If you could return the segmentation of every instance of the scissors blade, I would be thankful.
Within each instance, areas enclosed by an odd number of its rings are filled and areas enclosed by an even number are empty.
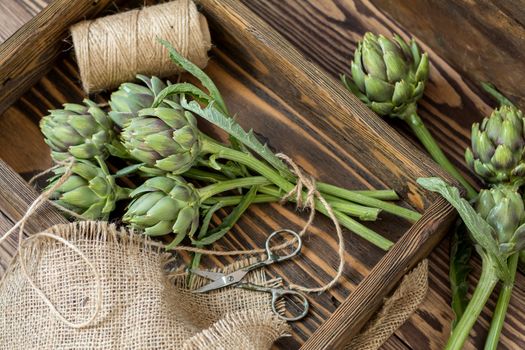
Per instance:
[[[248,272],[244,270],[238,270],[230,274],[221,276],[220,278],[200,288],[193,291],[195,293],[204,293],[213,290],[218,289],[238,283]]]
[[[195,269],[189,269],[187,270],[191,273],[214,281],[224,277],[224,274],[219,272],[214,272],[205,270]]]

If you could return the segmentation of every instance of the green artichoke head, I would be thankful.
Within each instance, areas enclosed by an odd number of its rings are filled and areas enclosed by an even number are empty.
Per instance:
[[[492,183],[512,182],[521,178],[525,175],[525,160],[524,162],[525,148],[524,120],[522,111],[514,107],[505,105],[494,110],[490,117],[483,119],[481,125],[478,123],[473,124],[471,135],[471,144],[472,148],[467,148],[465,155],[466,162],[473,171],[482,179],[488,183]]]
[[[190,169],[194,164],[201,153],[202,145],[201,135],[195,117],[190,113],[172,102],[172,108],[161,107],[144,109],[139,112],[137,118],[132,118],[123,131],[121,135],[125,147],[131,156],[150,167],[176,174],[181,174]]]
[[[493,229],[496,241],[498,242],[500,249],[503,253],[510,253],[521,250],[525,245],[525,211],[523,199],[514,187],[501,185],[489,189],[485,189],[481,191],[477,199],[476,206],[476,210],[480,215]]]
[[[408,43],[396,34],[392,39],[388,39],[382,35],[376,35],[367,31],[362,41],[358,43],[351,66],[351,81],[343,75],[342,79],[347,88],[379,115],[387,115],[403,119],[407,118],[415,111],[416,103],[422,96],[429,73],[429,62],[427,53],[421,54],[420,48],[413,39]]]
[[[172,175],[155,177],[148,179],[131,193],[132,201],[123,217],[123,221],[138,229],[143,230],[146,235],[155,236],[165,235],[171,233],[175,233],[176,237],[170,246],[175,246],[187,235],[193,235],[199,224],[199,217],[200,197],[198,192],[191,184],[186,182],[182,177]]]
[[[109,102],[111,110],[108,114],[111,119],[122,129],[128,123],[130,119],[137,117],[140,110],[151,107],[155,99],[160,92],[170,84],[168,80],[167,84],[155,76],[151,78],[143,75],[137,75],[137,79],[144,83],[140,84],[127,82],[120,85],[119,89],[112,93]],[[177,96],[169,96],[167,100],[176,100]],[[160,106],[167,107],[166,103],[162,102]]]
[[[78,159],[93,159],[96,155],[105,158],[107,154],[106,144],[111,144],[114,140],[113,124],[111,120],[107,115],[97,104],[85,98],[83,105],[77,104],[64,104],[63,109],[51,110],[49,115],[45,116],[40,122],[40,128],[45,137],[45,142],[50,146],[52,158],[57,161],[62,161],[72,156]]]
[[[72,175],[51,195],[51,199],[59,205],[76,213],[88,219],[97,220],[107,220],[110,214],[115,208],[115,202],[119,200],[128,198],[129,193],[129,189],[123,188],[115,184],[113,177],[97,166],[88,161],[78,160],[72,167]],[[60,167],[54,171],[55,175],[49,181],[48,188],[52,187],[66,171],[66,167]]]

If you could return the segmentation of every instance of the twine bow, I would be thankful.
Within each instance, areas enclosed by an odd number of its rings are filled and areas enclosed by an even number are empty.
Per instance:
[[[315,217],[316,211],[316,199],[324,206],[336,229],[336,233],[338,238],[338,249],[339,263],[336,274],[331,281],[319,287],[315,287],[311,288],[295,284],[290,284],[288,288],[308,293],[323,292],[329,289],[338,282],[344,271],[344,253],[345,251],[343,233],[338,220],[331,206],[317,189],[315,178],[302,171],[296,163],[289,157],[282,153],[280,153],[276,156],[285,161],[292,169],[292,171],[297,178],[297,182],[294,188],[282,197],[281,203],[287,202],[290,198],[295,198],[298,210],[308,208],[310,212],[308,219],[299,234],[300,237],[304,236],[310,227]],[[190,252],[208,255],[222,256],[243,255],[258,254],[265,253],[267,250],[262,248],[247,250],[218,251],[186,246],[177,246],[172,250]],[[294,244],[295,238],[274,248],[276,250],[282,249]],[[307,190],[306,195],[302,195],[305,187]]]

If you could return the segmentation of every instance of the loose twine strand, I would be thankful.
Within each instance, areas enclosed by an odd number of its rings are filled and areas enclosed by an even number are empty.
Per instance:
[[[18,251],[21,270],[23,275],[28,281],[31,286],[41,299],[50,309],[52,314],[69,327],[78,329],[86,327],[92,324],[98,315],[102,307],[102,293],[101,278],[97,269],[93,263],[80,249],[70,242],[63,238],[54,234],[47,232],[41,232],[33,235],[23,240],[23,234],[25,225],[29,218],[45,203],[49,200],[53,193],[69,179],[72,174],[72,169],[75,162],[74,158],[70,158],[64,162],[61,162],[43,172],[38,174],[29,181],[33,182],[39,177],[61,166],[65,166],[65,172],[52,186],[40,194],[29,207],[26,212],[20,220],[0,238],[0,245],[18,229]],[[41,238],[50,238],[63,244],[78,254],[85,263],[93,272],[95,279],[96,300],[94,311],[87,320],[76,323],[70,321],[66,319],[53,303],[37,285],[28,272],[26,263],[28,243]]]
[[[0,238],[0,245],[18,229],[18,248],[21,270],[33,289],[50,309],[53,315],[69,327],[78,329],[89,326],[94,322],[102,307],[102,292],[101,277],[93,262],[74,244],[59,236],[46,232],[41,232],[23,240],[23,233],[26,222],[44,203],[48,202],[52,195],[57,190],[70,178],[75,162],[74,158],[70,158],[66,162],[62,162],[34,176],[30,181],[31,184],[38,178],[61,166],[65,166],[65,172],[53,185],[39,195],[29,207],[21,219]],[[77,253],[92,271],[95,277],[96,302],[94,311],[87,320],[76,323],[67,320],[40,288],[36,284],[28,272],[26,262],[26,247],[28,243],[40,238],[48,238],[58,241]],[[291,198],[295,198],[298,209],[309,209],[310,211],[307,221],[298,235],[302,238],[310,227],[315,217],[316,210],[315,203],[316,197],[325,208],[336,229],[338,240],[338,247],[339,263],[336,274],[331,281],[319,287],[312,288],[295,284],[289,284],[290,289],[308,293],[323,292],[329,289],[338,282],[344,272],[344,241],[341,228],[332,208],[317,189],[315,179],[303,172],[295,162],[285,154],[280,153],[276,155],[288,164],[297,178],[297,182],[293,189],[281,198],[281,203],[287,202]],[[173,250],[198,253],[208,255],[224,256],[257,254],[266,253],[266,249],[261,248],[248,250],[218,251],[186,246],[178,246]],[[296,238],[274,247],[274,250],[283,249],[295,243]],[[160,243],[150,242],[151,245],[164,247]],[[57,207],[62,210],[71,211],[61,206]],[[302,195],[305,187],[307,191],[306,195]]]
[[[207,52],[211,47],[211,41],[206,18],[198,12],[195,4],[190,0],[177,0],[161,4],[124,12],[113,15],[80,22],[71,27],[72,39],[84,89],[87,93],[117,87],[120,83],[134,80],[137,73],[148,75],[167,76],[180,72],[180,68],[171,61],[164,48],[155,38],[162,38],[173,44],[177,51],[200,67],[204,67],[208,61]]]
[[[345,251],[344,240],[342,230],[340,225],[331,206],[317,189],[315,179],[304,172],[299,167],[292,159],[283,153],[280,153],[276,155],[288,164],[297,178],[296,186],[292,190],[282,197],[281,203],[287,202],[291,198],[295,198],[298,210],[308,208],[310,211],[307,221],[298,235],[302,238],[310,227],[315,217],[316,212],[315,205],[315,199],[317,198],[325,208],[336,229],[336,233],[338,238],[338,249],[339,263],[336,274],[331,281],[319,287],[312,288],[290,283],[288,288],[308,293],[324,292],[336,284],[341,277],[344,271],[344,255]],[[262,248],[247,250],[218,251],[186,246],[177,246],[172,250],[190,252],[208,255],[222,256],[245,255],[265,253],[267,250]],[[275,247],[274,250],[283,249],[295,243],[296,238]],[[303,188],[307,188],[307,194],[303,196]]]

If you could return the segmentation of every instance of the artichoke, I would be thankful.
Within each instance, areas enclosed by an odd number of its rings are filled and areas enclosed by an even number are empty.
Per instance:
[[[525,212],[524,203],[522,198],[515,188],[501,185],[490,189],[485,189],[480,192],[476,202],[476,210],[479,214],[494,230],[495,238],[498,243],[502,253],[510,253],[518,251],[525,247]]]
[[[111,110],[108,115],[118,126],[122,128],[128,123],[130,119],[137,117],[140,110],[151,107],[155,99],[162,90],[168,86],[170,82],[165,83],[160,79],[154,76],[150,78],[143,75],[137,75],[137,79],[141,80],[146,86],[134,83],[125,83],[121,84],[118,90],[112,93],[109,102]],[[175,95],[166,98],[172,100],[176,99]],[[167,107],[166,103],[162,102],[159,106]]]
[[[131,119],[121,134],[124,146],[131,156],[151,167],[176,174],[184,173],[192,167],[201,153],[202,147],[201,135],[195,117],[190,113],[172,102],[172,108],[161,107],[144,109],[139,112],[137,118]]]
[[[429,63],[427,53],[421,54],[419,47],[413,39],[408,44],[396,34],[391,41],[382,35],[378,35],[368,32],[357,46],[351,66],[352,81],[349,81],[343,74],[342,79],[347,88],[379,115],[388,115],[405,119],[416,110],[416,103],[422,96],[429,73]]]
[[[51,199],[57,204],[78,214],[87,219],[102,219],[107,220],[110,214],[115,208],[115,202],[123,199],[127,199],[129,194],[129,189],[123,188],[115,184],[114,179],[107,171],[100,168],[88,161],[79,160],[72,167],[72,175],[51,195]],[[49,184],[47,188],[51,188],[67,170],[64,166],[54,170],[55,176],[49,180]]]
[[[522,112],[515,107],[504,105],[494,110],[490,117],[484,119],[481,124],[477,123],[473,124],[471,136],[471,144],[472,148],[467,148],[465,155],[466,161],[469,166],[480,178],[489,183],[513,182],[525,175],[525,164],[524,160],[525,150],[524,120]]]
[[[53,159],[57,161],[62,161],[72,156],[78,159],[92,159],[98,156],[104,158],[108,155],[106,145],[111,144],[114,140],[114,133],[112,129],[113,124],[111,120],[107,115],[97,104],[90,100],[84,99],[84,105],[65,103],[63,109],[51,110],[49,115],[45,116],[40,122],[40,128],[45,137],[45,142],[49,145],[52,150],[51,154]]]
[[[187,235],[193,235],[199,224],[200,196],[198,192],[191,184],[186,182],[182,177],[172,175],[155,177],[148,179],[131,193],[132,201],[123,217],[123,221],[129,224],[133,227],[143,230],[146,235],[155,236],[165,235],[174,232],[177,236],[170,246],[175,246]]]

